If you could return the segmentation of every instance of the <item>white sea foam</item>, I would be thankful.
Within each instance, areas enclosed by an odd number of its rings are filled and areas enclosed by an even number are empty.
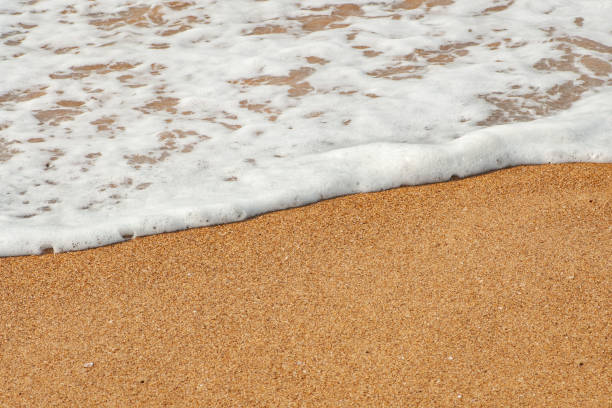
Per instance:
[[[607,0],[515,0],[492,0],[321,1],[168,1],[160,2],[47,0],[1,3],[0,14],[0,256],[83,249],[150,234],[241,220],[266,211],[296,206],[339,195],[445,180],[514,165],[576,161],[612,162],[612,3]]]

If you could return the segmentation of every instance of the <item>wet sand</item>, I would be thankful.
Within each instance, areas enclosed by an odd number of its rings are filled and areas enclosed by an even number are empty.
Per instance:
[[[296,209],[267,214],[245,222],[136,239],[125,243],[80,252],[0,259],[0,406],[530,406],[607,407],[612,396],[611,375],[612,164],[568,164],[512,168],[463,180],[339,198]]]

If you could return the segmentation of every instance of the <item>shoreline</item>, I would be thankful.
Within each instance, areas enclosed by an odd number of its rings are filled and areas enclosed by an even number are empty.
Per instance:
[[[194,227],[144,235],[131,236],[123,241],[111,242],[106,244],[78,249],[54,251],[52,247],[47,247],[39,254],[28,254],[0,256],[0,260],[4,259],[30,257],[37,257],[50,254],[55,255],[67,253],[88,251],[100,248],[124,244],[136,240],[161,235],[179,233],[186,231],[218,227],[224,225],[237,224],[250,221],[259,217],[272,213],[288,211],[313,205],[320,203],[352,196],[367,194],[374,194],[397,189],[430,186],[449,183],[467,179],[477,178],[486,175],[519,167],[529,167],[590,164],[607,166],[610,163],[592,162],[567,162],[567,163],[515,165],[483,172],[462,177],[453,174],[450,179],[442,181],[437,181],[420,184],[410,184],[378,190],[360,193],[350,193],[323,199],[296,206],[267,211],[253,215],[241,220],[209,225]]]
[[[453,181],[344,196],[305,206],[263,214],[240,222],[143,237],[99,248],[45,255],[0,258],[0,326],[0,390],[0,405],[197,405],[260,406],[302,404],[311,406],[392,405],[509,405],[604,406],[608,400],[609,372],[610,269],[609,250],[612,239],[612,164],[576,163],[513,167]]]

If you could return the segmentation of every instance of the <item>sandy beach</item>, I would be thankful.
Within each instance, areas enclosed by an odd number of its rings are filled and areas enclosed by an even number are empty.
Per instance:
[[[612,49],[608,1],[457,1],[453,0],[335,1],[52,1],[31,0],[0,8],[0,251],[0,307],[0,408],[27,407],[586,407],[612,407]],[[327,197],[451,179],[444,182],[341,197],[282,211]],[[583,162],[511,167],[517,164]],[[208,227],[148,236],[195,226]]]
[[[299,208],[266,214],[244,222],[135,239],[125,243],[80,252],[0,259],[0,406],[473,406],[536,406],[607,407],[611,397],[611,332],[612,164],[567,164],[517,167],[457,181],[342,197]]]

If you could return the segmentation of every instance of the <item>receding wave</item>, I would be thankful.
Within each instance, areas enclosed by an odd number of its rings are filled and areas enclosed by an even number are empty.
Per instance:
[[[448,0],[360,1],[162,1],[156,2],[47,0],[0,5],[0,256],[84,249],[144,235],[240,220],[264,212],[300,205],[343,194],[447,180],[514,165],[576,161],[612,162],[612,39],[609,22],[612,4],[604,0],[566,1],[477,0],[466,2]]]

